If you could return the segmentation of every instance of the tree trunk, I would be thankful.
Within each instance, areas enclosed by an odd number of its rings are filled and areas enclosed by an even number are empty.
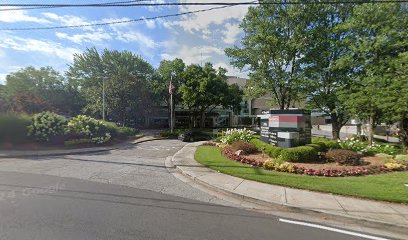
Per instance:
[[[368,142],[370,146],[373,144],[374,130],[374,116],[372,114],[369,116],[368,131]]]
[[[336,140],[340,139],[340,133],[341,127],[338,121],[337,115],[335,113],[331,113],[332,130],[332,136],[334,140]]]
[[[205,117],[205,112],[204,110],[201,114],[200,125],[201,128],[205,128],[205,119],[206,115]]]
[[[408,153],[408,118],[405,118],[401,120],[400,123],[398,135],[401,142],[403,146],[404,152],[407,153]]]

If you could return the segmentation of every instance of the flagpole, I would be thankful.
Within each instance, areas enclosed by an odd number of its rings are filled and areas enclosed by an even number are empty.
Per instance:
[[[170,97],[171,97],[170,102],[171,111],[170,122],[170,132],[173,133],[173,97],[172,90],[174,89],[171,89],[171,92]],[[171,74],[171,88],[172,88],[172,78],[173,74]]]

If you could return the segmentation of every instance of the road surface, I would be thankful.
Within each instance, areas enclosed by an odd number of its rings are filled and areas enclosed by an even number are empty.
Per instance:
[[[162,140],[127,146],[127,148],[99,154],[86,154],[66,156],[17,159],[0,159],[0,239],[20,240],[31,239],[51,240],[66,239],[236,239],[358,239],[355,236],[297,224],[289,219],[284,219],[235,207],[231,204],[199,190],[175,178],[166,168],[164,164],[166,158],[178,151],[185,144],[175,140]]]

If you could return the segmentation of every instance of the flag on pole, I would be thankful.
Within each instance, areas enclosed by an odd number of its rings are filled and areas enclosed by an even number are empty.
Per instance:
[[[170,79],[169,90],[169,94],[172,95],[173,93],[173,91],[174,87],[172,83],[172,78]]]

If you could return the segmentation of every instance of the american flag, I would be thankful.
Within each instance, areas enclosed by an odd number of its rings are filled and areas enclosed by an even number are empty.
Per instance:
[[[172,95],[173,93],[173,91],[174,87],[172,83],[172,78],[170,79],[169,90],[169,94]]]

